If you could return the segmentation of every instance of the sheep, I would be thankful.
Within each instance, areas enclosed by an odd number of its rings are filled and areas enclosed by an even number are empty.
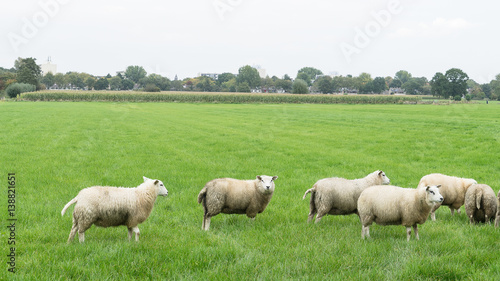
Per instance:
[[[417,188],[425,188],[429,185],[441,185],[440,192],[443,197],[444,197],[444,201],[440,204],[436,204],[431,212],[431,217],[434,222],[436,219],[435,212],[441,205],[445,205],[449,207],[453,216],[456,209],[458,214],[460,214],[460,208],[464,203],[466,190],[473,184],[478,184],[474,179],[462,178],[444,175],[442,174],[435,173],[423,176],[420,181]]]
[[[418,229],[417,224],[422,224],[426,221],[433,206],[438,203],[444,200],[440,193],[439,189],[440,185],[427,186],[425,189],[420,189],[404,188],[390,185],[386,186],[379,185],[370,187],[364,190],[361,194],[358,200],[358,211],[362,226],[362,230],[361,234],[362,238],[370,237],[369,230],[370,225],[374,222],[380,225],[402,225],[406,227],[407,237],[408,242],[410,239],[412,226],[414,230],[416,239],[419,240]]]
[[[467,190],[465,197],[465,202],[464,204],[467,216],[468,216],[471,224],[473,224],[476,222],[488,222],[490,225],[490,221],[493,220],[497,211],[497,198],[492,188],[485,184],[472,184]]]
[[[100,227],[104,227],[125,225],[128,229],[128,239],[130,242],[133,231],[135,234],[135,241],[139,242],[139,230],[138,225],[146,220],[149,216],[153,208],[154,203],[158,195],[167,196],[168,192],[163,183],[159,180],[154,180],[143,177],[144,182],[135,188],[122,188],[107,186],[94,186],[83,189],[79,192],[77,196],[67,203],[61,211],[62,217],[71,204],[76,203],[73,213],[73,223],[67,243],[70,243],[78,231],[79,242],[84,243],[84,232],[94,224]]]
[[[303,196],[303,200],[305,199],[308,193],[311,193],[310,206],[310,211],[308,217],[308,222],[311,222],[317,212],[315,223],[318,223],[324,215],[328,214],[335,215],[347,215],[355,213],[357,214],[357,201],[362,191],[371,186],[376,185],[389,184],[390,180],[383,171],[378,170],[361,179],[349,180],[342,178],[335,177],[322,179],[316,182],[311,189],[308,189]]]
[[[500,190],[497,197],[497,209],[495,221],[495,227],[498,227],[499,226],[500,218]]]
[[[255,180],[240,180],[229,178],[220,178],[209,181],[200,192],[198,196],[198,203],[203,203],[204,212],[204,216],[202,225],[202,229],[208,231],[210,225],[211,217],[215,216],[220,213],[231,214],[245,214],[250,218],[255,219],[257,213],[262,213],[271,200],[275,187],[274,181],[279,177],[262,175],[257,176]]]

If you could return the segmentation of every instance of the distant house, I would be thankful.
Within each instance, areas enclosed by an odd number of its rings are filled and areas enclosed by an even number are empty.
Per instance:
[[[212,80],[216,80],[218,79],[218,75],[220,74],[214,73],[200,73],[199,72],[198,77],[208,77],[214,79]]]

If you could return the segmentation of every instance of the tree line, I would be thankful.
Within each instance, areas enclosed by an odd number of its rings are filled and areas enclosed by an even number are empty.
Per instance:
[[[236,75],[228,72],[212,77],[202,75],[197,77],[171,80],[166,77],[154,73],[148,74],[142,66],[128,66],[123,72],[119,72],[114,76],[109,75],[100,77],[85,73],[71,72],[54,74],[50,72],[42,76],[40,67],[34,58],[18,58],[11,69],[0,68],[0,91],[4,92],[11,97],[16,97],[20,92],[49,89],[108,90],[138,90],[151,92],[168,91],[236,92],[296,93],[300,94],[315,93],[332,94],[330,93],[390,94],[405,93],[411,95],[428,95],[459,100],[464,97],[468,99],[486,99],[497,100],[500,96],[500,74],[488,83],[480,84],[469,78],[467,74],[458,68],[449,69],[445,73],[437,72],[430,81],[425,77],[414,77],[406,70],[397,71],[394,76],[380,77],[373,77],[368,73],[363,72],[358,76],[332,76],[326,75],[320,70],[313,67],[303,67],[297,73],[295,80],[286,74],[281,78],[276,76],[261,78],[257,70],[249,65],[241,66]]]

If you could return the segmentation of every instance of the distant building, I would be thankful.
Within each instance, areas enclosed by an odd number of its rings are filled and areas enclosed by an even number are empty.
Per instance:
[[[45,63],[40,65],[42,73],[42,76],[44,76],[48,73],[50,72],[55,75],[57,72],[57,65],[51,63],[51,58],[49,55],[47,62]]]
[[[218,79],[218,75],[220,74],[214,73],[199,73],[198,76],[199,77],[203,76],[206,77],[213,78],[211,79],[216,80]]]
[[[260,78],[265,78],[267,77],[267,73],[265,69],[261,68],[261,66],[259,65],[254,65],[253,68],[254,68],[258,71]]]

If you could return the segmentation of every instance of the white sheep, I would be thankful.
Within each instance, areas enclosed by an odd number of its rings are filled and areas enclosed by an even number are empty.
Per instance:
[[[433,173],[422,177],[419,183],[417,188],[425,188],[430,185],[441,185],[440,192],[444,198],[443,202],[434,206],[431,212],[431,217],[434,222],[436,220],[435,211],[442,205],[448,206],[451,210],[451,214],[454,215],[454,209],[460,214],[460,208],[464,203],[466,190],[473,184],[478,184],[474,179],[462,178],[435,173]]]
[[[497,197],[497,209],[495,221],[495,227],[498,227],[500,222],[500,190]]]
[[[130,188],[103,186],[95,186],[83,189],[78,194],[78,195],[65,205],[61,212],[62,217],[71,204],[76,203],[73,213],[73,225],[68,240],[68,244],[72,241],[76,233],[78,233],[80,243],[84,243],[84,232],[94,224],[100,227],[104,227],[126,225],[128,229],[128,239],[131,240],[133,231],[135,234],[135,241],[139,241],[139,230],[138,225],[146,220],[149,216],[153,208],[154,203],[158,195],[167,196],[168,192],[163,183],[159,180],[153,180],[143,177],[145,182],[135,188]]]
[[[493,220],[497,211],[497,198],[493,189],[489,186],[485,184],[472,184],[467,190],[465,197],[465,202],[464,204],[467,216],[468,216],[471,224],[473,224],[476,222],[485,222],[490,223],[491,220]]]
[[[370,225],[374,222],[380,225],[401,225],[406,226],[407,236],[407,241],[410,241],[411,227],[413,227],[417,241],[419,238],[417,224],[422,224],[426,221],[433,206],[437,203],[444,201],[439,190],[440,185],[434,186],[428,186],[424,189],[419,189],[403,188],[395,186],[383,186],[379,185],[370,187],[364,190],[361,194],[358,200],[358,211],[362,226],[361,238],[370,237],[369,230]]]
[[[263,212],[271,200],[275,187],[274,181],[279,177],[275,176],[263,176],[257,176],[255,180],[240,180],[229,178],[222,178],[209,181],[200,192],[198,196],[198,203],[203,203],[204,213],[204,217],[202,225],[202,230],[208,230],[210,225],[210,218],[220,213],[231,214],[245,214],[254,220],[257,214]]]
[[[308,222],[311,222],[317,212],[317,214],[315,222],[318,223],[324,215],[328,214],[333,215],[347,215],[357,213],[357,201],[362,191],[371,186],[385,184],[389,184],[390,180],[383,171],[379,170],[369,174],[365,178],[351,180],[335,177],[322,179],[316,182],[311,189],[308,189],[302,198],[305,199],[308,193],[311,193],[310,206],[310,211],[308,217]]]

